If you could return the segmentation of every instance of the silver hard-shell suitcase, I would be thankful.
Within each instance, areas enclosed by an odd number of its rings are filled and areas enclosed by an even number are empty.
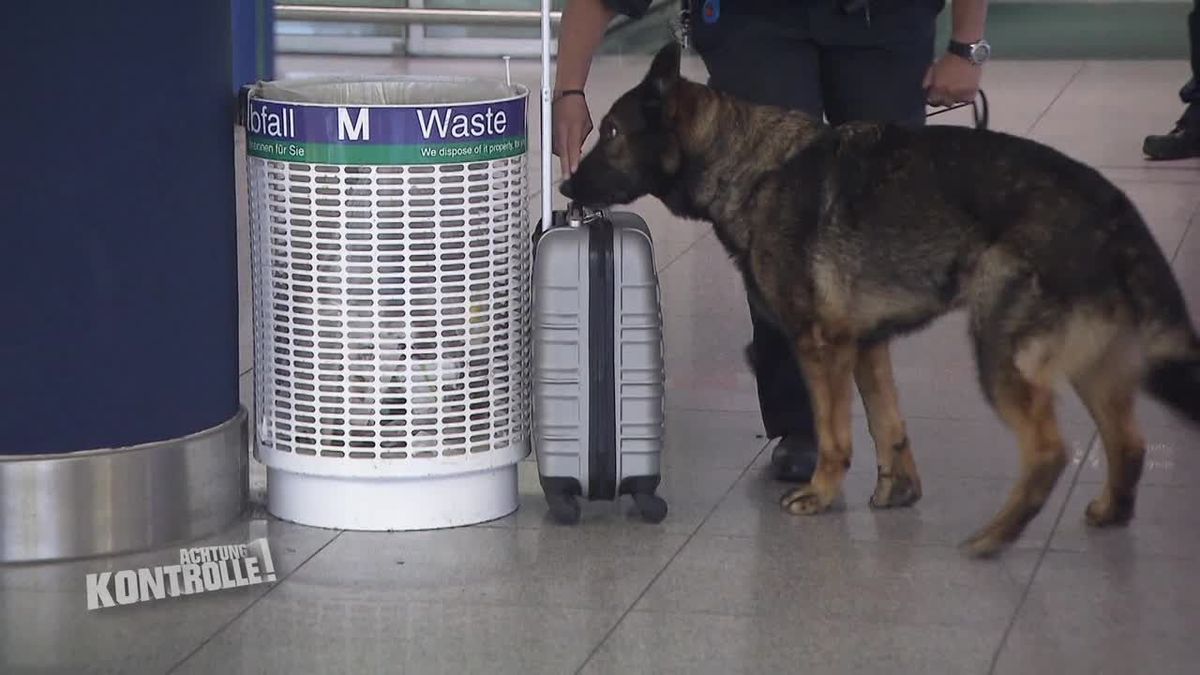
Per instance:
[[[659,523],[666,515],[667,503],[655,494],[660,478],[660,459],[664,438],[664,372],[662,317],[652,238],[644,221],[634,213],[585,213],[554,211],[551,227],[539,227],[534,243],[532,323],[533,337],[533,440],[542,486],[552,515],[561,522],[578,522],[581,510],[578,499],[611,500],[630,494],[645,520]]]
[[[660,298],[651,235],[644,221],[633,213],[593,213],[571,206],[566,212],[552,210],[550,28],[550,0],[541,0],[541,184],[542,220],[535,229],[532,289],[533,397],[532,440],[543,490],[553,516],[561,522],[576,523],[582,513],[578,499],[613,500],[626,493],[633,498],[645,520],[659,523],[667,514],[667,503],[655,494],[660,478],[660,460],[664,437],[664,395],[665,385]]]

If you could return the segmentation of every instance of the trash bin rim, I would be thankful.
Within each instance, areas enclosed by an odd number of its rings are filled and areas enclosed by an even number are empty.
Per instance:
[[[366,75],[298,77],[256,82],[248,91],[248,100],[301,107],[328,108],[354,107],[359,108],[384,109],[423,108],[458,105],[485,105],[502,103],[529,98],[531,91],[529,87],[517,82],[507,83],[496,78],[435,75],[404,74],[400,75]],[[288,100],[284,97],[262,95],[263,87],[267,85],[280,88],[348,84],[369,84],[373,83],[418,84],[457,84],[462,85],[481,84],[508,88],[512,92],[509,96],[469,98],[433,102],[399,103],[320,102]]]

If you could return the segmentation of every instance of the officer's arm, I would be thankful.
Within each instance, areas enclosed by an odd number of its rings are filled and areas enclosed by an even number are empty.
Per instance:
[[[952,39],[959,42],[970,43],[980,40],[984,37],[987,11],[987,0],[952,0]]]
[[[555,79],[555,92],[583,88],[586,82],[593,54],[602,40],[607,26],[616,12],[607,6],[604,0],[569,0],[563,12],[558,38],[557,69]]]
[[[650,0],[568,0],[562,16],[558,41],[557,68],[555,82],[555,92],[583,88],[586,82],[592,58],[604,36],[606,28],[614,16],[619,13],[635,18],[642,16],[650,5]]]

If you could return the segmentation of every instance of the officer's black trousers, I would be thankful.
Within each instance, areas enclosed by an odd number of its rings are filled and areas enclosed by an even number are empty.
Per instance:
[[[1200,129],[1200,0],[1193,0],[1193,10],[1189,13],[1188,22],[1191,72],[1192,76],[1189,82],[1183,87],[1180,93],[1181,100],[1188,105],[1183,117],[1184,123],[1192,128]]]
[[[735,13],[738,3],[726,2],[716,23],[706,23],[698,12],[693,13],[693,42],[708,68],[711,86],[750,101],[801,109],[835,124],[854,119],[873,119],[923,125],[926,108],[922,81],[934,57],[935,20],[942,5],[938,0],[889,1],[887,10],[873,8],[869,22],[865,13],[844,14],[828,0],[821,2],[795,2],[790,8],[758,13]],[[748,353],[756,376],[760,408],[767,435],[772,438],[789,435],[815,437],[810,399],[790,341],[750,303],[753,339]]]

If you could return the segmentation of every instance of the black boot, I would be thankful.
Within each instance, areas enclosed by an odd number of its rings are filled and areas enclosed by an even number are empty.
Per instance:
[[[802,401],[794,401],[795,411],[766,409],[763,416],[769,438],[780,438],[772,452],[771,468],[774,479],[786,482],[806,483],[810,481],[815,469],[818,453],[814,432],[797,432],[796,427],[812,429],[811,415],[797,415],[796,411],[807,410],[808,403],[806,391]],[[763,382],[764,374],[759,371],[754,349],[752,345],[746,347],[744,353],[747,363],[758,380],[761,402],[771,390],[769,382]],[[780,425],[786,421],[792,421],[791,429]]]
[[[1142,150],[1147,158],[1153,160],[1175,160],[1196,157],[1200,157],[1200,110],[1194,102],[1185,114],[1176,124],[1172,131],[1166,134],[1146,136]]]
[[[774,478],[784,482],[806,483],[811,481],[817,463],[818,451],[815,441],[799,435],[789,435],[783,437],[773,450],[771,465]]]

